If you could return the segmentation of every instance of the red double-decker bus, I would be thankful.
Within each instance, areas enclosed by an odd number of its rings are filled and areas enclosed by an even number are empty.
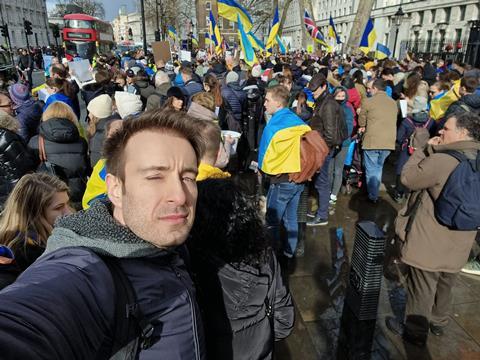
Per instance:
[[[82,58],[88,59],[92,59],[95,53],[105,53],[111,50],[114,46],[113,29],[110,24],[94,17],[83,14],[69,14],[64,16],[63,40],[67,59],[70,60],[77,55]]]

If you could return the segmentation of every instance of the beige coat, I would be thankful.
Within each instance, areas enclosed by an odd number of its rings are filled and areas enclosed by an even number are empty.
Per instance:
[[[449,176],[458,164],[457,160],[450,155],[437,152],[443,150],[458,150],[467,153],[475,153],[475,150],[480,150],[480,143],[473,141],[462,141],[446,145],[428,146],[424,151],[416,150],[404,167],[401,176],[402,183],[413,191],[405,207],[399,211],[395,224],[396,234],[403,244],[402,253],[402,259],[404,263],[426,271],[457,273],[466,263],[476,235],[476,231],[458,231],[452,230],[438,223],[434,214],[434,202],[440,194]],[[418,196],[421,200],[416,214],[412,219],[410,231],[406,232],[409,214]],[[418,134],[427,130],[422,129],[417,132],[416,139]]]
[[[395,150],[397,114],[398,110],[396,102],[392,99],[383,91],[380,91],[374,96],[363,101],[358,121],[360,127],[366,128],[362,141],[362,148],[365,150]]]

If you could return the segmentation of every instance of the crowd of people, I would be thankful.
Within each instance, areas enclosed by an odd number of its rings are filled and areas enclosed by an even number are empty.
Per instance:
[[[431,61],[409,54],[406,59],[377,61],[366,57],[324,55],[319,57],[301,52],[263,58],[252,68],[236,56],[199,55],[192,61],[155,61],[152,55],[139,50],[119,56],[112,54],[97,56],[91,66],[93,80],[83,84],[67,64],[53,60],[45,86],[48,96],[44,102],[32,95],[28,84],[16,83],[0,94],[0,283],[0,340],[4,358],[108,358],[112,356],[177,359],[264,359],[273,357],[274,342],[288,337],[294,326],[294,305],[286,282],[291,262],[304,255],[305,227],[326,226],[334,213],[341,189],[365,191],[365,206],[379,207],[383,171],[388,158],[395,164],[396,183],[389,196],[402,205],[396,220],[396,240],[402,247],[400,260],[408,266],[406,319],[386,319],[389,329],[418,345],[425,345],[429,331],[442,336],[456,276],[461,270],[480,275],[480,264],[472,252],[477,230],[448,226],[438,220],[436,205],[451,174],[464,162],[480,162],[480,70],[457,62]],[[244,188],[238,179],[246,174],[256,180],[254,190]],[[462,211],[478,224],[466,204]]]

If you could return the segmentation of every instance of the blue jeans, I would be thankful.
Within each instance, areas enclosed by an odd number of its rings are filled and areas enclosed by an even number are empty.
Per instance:
[[[325,159],[325,161],[320,170],[320,171],[315,180],[315,187],[318,193],[318,208],[316,216],[322,219],[328,219],[328,210],[330,197],[331,185],[331,180],[329,174],[329,169],[331,158],[332,160],[333,151],[331,151]]]
[[[281,242],[280,235],[280,225],[282,221],[287,231],[287,242],[283,247],[285,256],[289,257],[293,257],[298,243],[298,231],[297,212],[300,196],[304,188],[304,184],[298,184],[291,182],[286,182],[270,185],[267,196],[267,202],[266,223],[271,228],[273,235],[273,240],[279,243]]]
[[[366,177],[368,196],[371,200],[377,200],[378,198],[380,183],[381,185],[383,167],[385,160],[390,153],[390,150],[364,150],[364,163],[365,167]]]

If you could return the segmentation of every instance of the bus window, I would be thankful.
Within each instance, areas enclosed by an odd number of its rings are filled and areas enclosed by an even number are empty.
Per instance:
[[[86,29],[91,29],[93,28],[93,24],[91,21],[81,20],[65,20],[65,28],[69,28]]]

